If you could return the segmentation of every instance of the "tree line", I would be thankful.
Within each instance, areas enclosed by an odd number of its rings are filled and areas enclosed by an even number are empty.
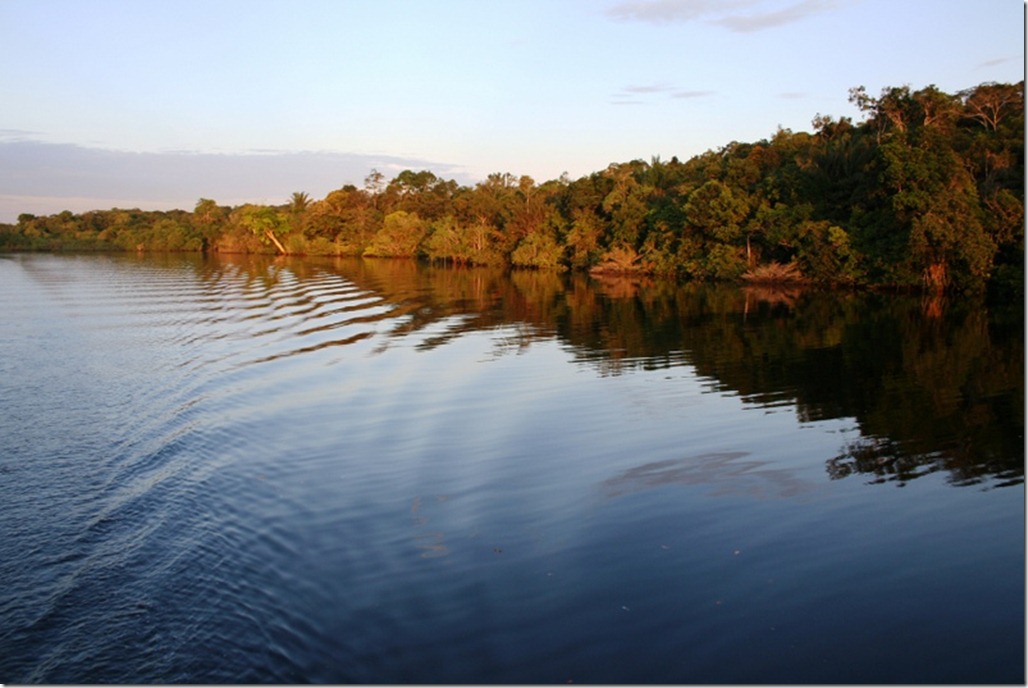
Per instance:
[[[318,200],[298,191],[285,204],[228,207],[203,197],[191,212],[112,209],[44,216],[20,215],[16,225],[0,226],[0,249],[194,251],[412,258],[462,265],[505,265],[520,268],[654,274],[701,281],[739,280],[954,290],[996,289],[1023,295],[1024,267],[1024,81],[1017,84],[986,83],[951,95],[931,86],[914,91],[908,86],[886,88],[875,98],[861,86],[850,90],[850,100],[863,113],[861,122],[817,114],[810,133],[780,129],[770,138],[751,143],[735,142],[686,160],[632,160],[574,180],[565,175],[539,184],[530,177],[498,172],[469,187],[426,171],[404,170],[390,180],[373,170],[361,187],[347,185]]]

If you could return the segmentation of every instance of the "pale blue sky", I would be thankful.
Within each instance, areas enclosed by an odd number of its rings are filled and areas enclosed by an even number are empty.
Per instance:
[[[847,99],[849,88],[863,84],[873,96],[886,86],[934,84],[950,93],[988,81],[1015,82],[1024,78],[1024,6],[1020,0],[286,0],[0,0],[0,166],[0,221],[11,221],[20,212],[42,213],[119,206],[191,209],[201,195],[226,203],[284,202],[293,191],[306,191],[317,199],[349,182],[359,185],[373,166],[391,177],[406,166],[472,184],[494,171],[529,175],[541,182],[567,172],[573,179],[634,158],[687,158],[734,141],[768,138],[781,126],[801,132],[817,113],[860,118]]]

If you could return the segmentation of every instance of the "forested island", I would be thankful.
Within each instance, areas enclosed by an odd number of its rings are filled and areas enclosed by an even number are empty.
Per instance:
[[[193,251],[412,258],[463,265],[506,265],[523,268],[664,275],[689,280],[737,280],[952,291],[991,289],[999,295],[1024,295],[1024,81],[1017,84],[987,83],[952,95],[929,87],[889,87],[873,98],[862,86],[850,90],[850,100],[863,113],[862,121],[816,115],[811,133],[779,129],[771,138],[751,143],[734,142],[686,161],[653,159],[618,163],[574,181],[564,176],[538,184],[531,177],[499,172],[470,187],[426,171],[404,170],[391,180],[374,170],[360,188],[348,184],[319,200],[297,191],[285,204],[227,207],[202,197],[191,212],[114,209],[40,216],[21,214],[16,225],[0,225],[0,250]]]

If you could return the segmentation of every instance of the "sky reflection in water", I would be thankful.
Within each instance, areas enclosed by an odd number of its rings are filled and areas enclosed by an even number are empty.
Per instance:
[[[588,682],[1015,682],[1023,679],[1023,329],[1016,319],[969,304],[861,295],[790,294],[786,299],[724,288],[678,286],[638,279],[594,285],[579,277],[419,267],[402,261],[269,261],[258,258],[16,256],[0,260],[0,286],[9,325],[0,336],[0,479],[0,577],[0,678],[12,682]]]

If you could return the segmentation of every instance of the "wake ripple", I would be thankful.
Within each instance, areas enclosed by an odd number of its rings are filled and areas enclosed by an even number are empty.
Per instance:
[[[2,519],[0,616],[8,622],[0,632],[0,677],[13,682],[301,682],[308,671],[294,656],[314,630],[296,599],[317,605],[318,594],[293,564],[301,555],[287,525],[304,516],[306,505],[274,484],[275,469],[253,469],[251,458],[267,456],[268,438],[260,424],[303,400],[299,391],[280,388],[292,375],[281,366],[318,368],[343,360],[343,352],[394,328],[407,312],[329,272],[302,279],[277,265],[257,272],[234,265],[163,266],[130,258],[25,256],[0,265],[0,305],[15,324],[0,337],[6,360],[20,360],[20,370],[7,365],[0,403],[13,410],[0,423],[5,455],[0,495],[7,507]],[[55,361],[46,342],[75,343],[70,356]],[[244,667],[231,656],[249,658]]]

